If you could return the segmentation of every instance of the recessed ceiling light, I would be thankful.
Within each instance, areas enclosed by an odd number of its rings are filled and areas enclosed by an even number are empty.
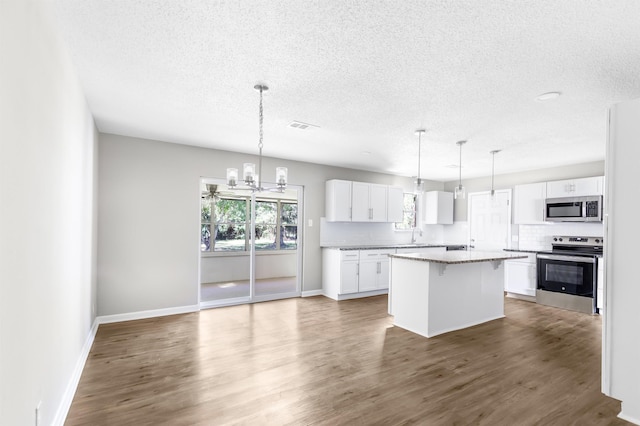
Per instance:
[[[558,98],[561,94],[561,92],[548,92],[540,95],[535,98],[538,101],[545,101],[552,100]]]
[[[362,154],[366,155],[370,155],[373,153],[370,151],[363,151]]]

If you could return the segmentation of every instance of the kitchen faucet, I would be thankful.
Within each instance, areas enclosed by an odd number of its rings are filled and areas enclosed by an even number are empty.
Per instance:
[[[415,231],[417,230],[419,231],[419,235],[422,236],[422,230],[416,227],[413,227],[412,229],[411,240],[411,244],[416,243]]]

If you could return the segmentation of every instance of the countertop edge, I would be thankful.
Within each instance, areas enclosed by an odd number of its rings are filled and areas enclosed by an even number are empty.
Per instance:
[[[517,259],[523,259],[528,258],[528,255],[504,256],[492,256],[484,258],[472,259],[445,259],[434,257],[428,257],[424,254],[420,256],[417,256],[409,254],[396,254],[394,255],[389,255],[390,258],[398,258],[402,259],[419,261],[436,263],[449,264],[455,264],[476,263],[498,261],[510,260]]]
[[[322,249],[347,250],[365,250],[388,249],[415,248],[417,249],[424,248],[456,247],[467,246],[464,244],[426,244],[422,245],[408,244],[390,244],[388,245],[354,246],[339,246],[335,245],[323,246],[319,247]]]

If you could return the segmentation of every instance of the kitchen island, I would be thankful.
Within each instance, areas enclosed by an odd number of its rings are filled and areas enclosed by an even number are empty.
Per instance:
[[[394,316],[394,325],[426,337],[430,337],[504,317],[504,277],[503,260],[525,258],[522,253],[512,253],[501,251],[451,251],[438,253],[391,254],[391,276],[389,296],[389,313]]]

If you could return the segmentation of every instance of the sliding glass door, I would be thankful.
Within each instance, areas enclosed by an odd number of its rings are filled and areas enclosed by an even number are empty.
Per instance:
[[[244,191],[231,190],[222,182],[204,178],[202,184],[200,281],[201,285],[201,307],[211,307],[299,296],[300,292],[299,266],[300,258],[298,214],[302,199],[301,188],[288,189],[284,192],[248,193]]]

